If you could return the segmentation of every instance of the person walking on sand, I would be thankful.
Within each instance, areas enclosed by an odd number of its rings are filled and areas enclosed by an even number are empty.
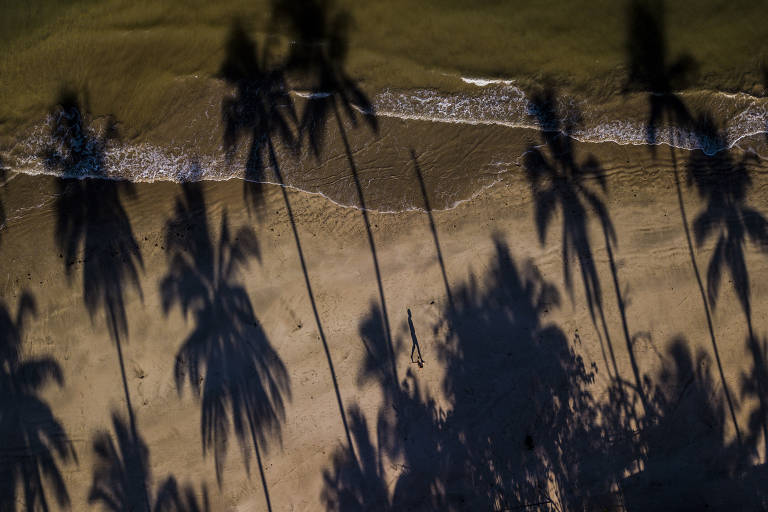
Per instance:
[[[412,319],[411,311],[408,307],[407,311],[408,315],[408,323],[412,340],[411,361],[413,363],[418,363],[419,368],[423,368],[424,361],[421,354]],[[418,357],[414,362],[414,352],[417,352]]]

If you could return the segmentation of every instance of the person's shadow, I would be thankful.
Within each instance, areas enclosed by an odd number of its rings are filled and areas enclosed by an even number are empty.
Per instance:
[[[417,363],[420,368],[423,368],[424,362],[421,353],[412,319],[411,311],[408,307],[407,311],[408,315],[408,323],[411,336],[412,340],[411,361],[413,363]],[[418,353],[417,354],[417,358],[418,359],[414,360],[414,352]]]

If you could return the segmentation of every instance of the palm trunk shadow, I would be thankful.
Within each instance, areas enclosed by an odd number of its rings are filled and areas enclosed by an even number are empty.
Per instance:
[[[709,305],[701,276],[696,259],[682,193],[681,185],[678,172],[677,161],[673,145],[670,143],[670,148],[677,198],[688,249],[689,256],[703,304],[709,334],[720,378],[730,415],[735,431],[739,445],[742,445],[742,436],[735,413],[735,405],[725,377],[714,329]],[[673,137],[672,129],[670,126],[670,136]]]
[[[114,339],[116,347],[120,369],[123,388],[129,420],[129,425],[131,432],[132,439],[139,439],[137,424],[128,386],[122,349],[120,337],[118,333],[115,333]],[[146,482],[142,482],[142,497],[147,511],[151,511],[151,508],[148,490],[146,486]]]
[[[411,158],[414,165],[414,169],[420,188],[428,218],[433,239],[446,293],[449,302],[449,306],[451,311],[455,310],[453,298],[448,280],[438,235],[427,193],[421,170],[416,157],[415,152],[411,149]]]
[[[340,134],[342,139],[360,204],[361,212],[373,261],[376,277],[387,344],[393,381],[392,385],[396,393],[392,396],[397,396],[398,382],[398,376],[390,325],[378,258],[367,209],[362,188],[357,169],[352,153],[348,138],[335,100],[333,103],[334,113]]]
[[[315,321],[331,375],[335,395],[346,437],[349,451],[354,458],[354,448],[347,419],[331,354],[317,307],[313,290],[309,276],[303,249],[283,177],[271,140],[267,140],[268,148],[274,171],[279,183],[283,199],[289,219],[300,262],[307,291],[310,301]]]
[[[613,242],[610,235],[611,231],[610,222],[607,216],[601,218],[605,244],[609,262],[617,305],[621,319],[623,332],[636,386],[636,390],[640,398],[646,415],[650,410],[647,398],[640,374],[639,367],[634,352],[633,340],[629,330],[626,312],[626,307],[622,295],[618,276],[618,272],[613,252]]]

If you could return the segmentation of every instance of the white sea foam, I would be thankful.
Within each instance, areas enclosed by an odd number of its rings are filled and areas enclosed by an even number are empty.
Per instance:
[[[379,116],[443,123],[498,125],[511,128],[540,129],[528,95],[511,80],[461,77],[462,82],[478,86],[478,94],[451,93],[428,89],[382,91],[372,97],[373,110]],[[194,144],[169,148],[146,143],[126,144],[116,142],[106,145],[100,169],[79,168],[76,178],[95,177],[111,179],[125,179],[138,182],[168,181],[225,180],[243,177],[242,166],[228,166],[221,150],[216,156],[194,155]],[[759,98],[745,94],[694,91],[684,93],[685,101],[704,103],[707,108],[724,115],[727,127],[722,137],[708,139],[677,127],[659,126],[653,138],[654,144],[668,144],[687,149],[701,149],[710,154],[739,144],[754,136],[766,133],[768,125],[768,98]],[[575,127],[569,134],[576,139],[587,142],[609,142],[625,145],[642,145],[650,143],[643,110],[634,118],[612,118],[610,109],[603,105],[592,105],[573,99],[560,99],[556,111],[566,113],[562,119],[553,121],[552,126],[561,126],[570,120]],[[30,174],[56,174],[56,170],[48,169],[40,156],[50,142],[48,123],[44,122],[14,150],[13,170]],[[328,92],[291,91],[297,96],[309,99],[329,96]],[[580,111],[578,122],[574,115],[574,111]]]
[[[484,87],[488,85],[497,85],[495,84],[512,85],[514,82],[514,80],[504,79],[482,78],[460,77],[461,81],[481,87]]]
[[[610,114],[573,99],[560,99],[557,111],[564,113],[562,119],[553,121],[555,126],[562,126],[575,111],[579,111],[579,121],[569,134],[577,140],[596,143],[611,142],[623,145],[665,144],[689,150],[700,149],[709,154],[736,146],[742,139],[768,132],[768,98],[758,98],[750,95],[713,92],[693,92],[712,109],[727,116],[724,136],[714,140],[708,140],[689,130],[661,124],[651,138],[646,125],[646,119],[610,119]],[[408,91],[386,90],[376,96],[374,102],[377,115],[388,117],[446,123],[498,125],[515,128],[541,129],[534,116],[529,99],[523,90],[506,80],[469,79],[462,77],[463,81],[484,87],[482,95],[472,95],[439,92],[431,89],[421,89]]]

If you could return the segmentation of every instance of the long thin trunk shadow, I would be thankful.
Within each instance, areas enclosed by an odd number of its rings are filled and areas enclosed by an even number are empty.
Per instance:
[[[347,135],[341,119],[341,115],[335,102],[334,101],[333,107],[340,134],[342,138],[360,203],[361,211],[373,260],[377,282],[388,348],[393,379],[393,388],[398,389],[398,378],[391,333],[381,275],[381,273],[367,209],[365,203],[363,192]],[[398,396],[396,392],[394,396]]]
[[[124,394],[125,394],[126,405],[128,412],[129,422],[132,438],[133,439],[139,439],[135,415],[131,400],[129,389],[128,387],[121,341],[119,334],[116,330],[114,334],[114,339],[118,357]],[[142,488],[143,498],[147,511],[151,510],[149,495],[148,491],[146,487],[146,482],[142,482]]]
[[[634,352],[632,338],[630,334],[626,314],[626,307],[621,293],[617,269],[613,252],[612,244],[609,236],[607,227],[604,223],[603,228],[607,254],[609,261],[616,298],[622,324],[622,328],[628,352],[638,394],[646,414],[649,412],[648,402],[643,388],[638,365]]]
[[[439,265],[440,265],[443,281],[451,312],[455,312],[454,302],[447,276],[446,270],[437,231],[427,193],[421,170],[416,157],[415,152],[411,149],[411,158],[413,162],[416,175],[418,180],[426,211],[428,216],[430,227],[432,233]]]
[[[315,321],[327,361],[331,376],[335,394],[346,437],[349,450],[353,457],[355,456],[354,446],[352,440],[335,371],[332,358],[317,307],[315,297],[309,277],[306,263],[299,235],[281,171],[277,159],[272,142],[268,141],[269,154],[275,171],[275,174],[281,186],[280,187],[292,230],[303,274]]]

